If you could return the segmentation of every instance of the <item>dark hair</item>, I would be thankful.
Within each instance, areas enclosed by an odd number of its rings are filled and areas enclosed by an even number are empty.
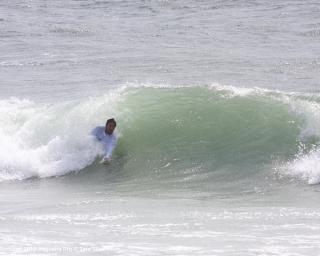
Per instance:
[[[107,120],[106,125],[108,125],[110,123],[114,123],[115,127],[116,126],[116,122],[114,118],[111,118]]]

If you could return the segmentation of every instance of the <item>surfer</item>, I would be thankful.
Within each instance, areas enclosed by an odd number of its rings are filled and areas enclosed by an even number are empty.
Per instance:
[[[117,143],[117,138],[113,132],[116,127],[116,122],[114,118],[110,118],[112,119],[108,119],[105,126],[98,126],[93,129],[92,133],[96,138],[98,140],[103,144],[105,150],[105,154],[101,162],[107,162],[111,161],[112,153]]]

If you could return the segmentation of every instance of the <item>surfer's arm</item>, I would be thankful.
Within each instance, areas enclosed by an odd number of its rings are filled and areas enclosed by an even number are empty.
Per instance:
[[[112,155],[112,153],[114,149],[115,148],[117,143],[117,139],[115,138],[113,138],[110,142],[107,147],[106,153],[104,158],[106,158],[110,160]]]

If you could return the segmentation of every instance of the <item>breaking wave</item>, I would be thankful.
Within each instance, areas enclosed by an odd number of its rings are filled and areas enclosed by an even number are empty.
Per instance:
[[[31,178],[58,176],[90,167],[102,152],[101,147],[89,133],[95,125],[102,125],[107,117],[115,117],[118,121],[119,144],[115,153],[115,161],[124,161],[121,168],[135,178],[139,177],[176,182],[193,182],[201,180],[242,179],[276,171],[286,175],[297,177],[311,184],[320,183],[320,151],[318,147],[320,135],[320,95],[313,94],[291,93],[253,88],[240,88],[219,85],[203,86],[175,87],[163,85],[127,85],[99,97],[48,104],[38,103],[23,99],[11,98],[0,101],[0,181]]]

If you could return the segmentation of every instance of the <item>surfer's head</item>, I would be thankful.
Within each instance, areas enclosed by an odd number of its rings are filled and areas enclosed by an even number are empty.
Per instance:
[[[116,120],[115,122],[114,118],[110,118],[112,119],[108,119],[106,123],[105,130],[106,133],[110,135],[112,134],[116,126]]]

